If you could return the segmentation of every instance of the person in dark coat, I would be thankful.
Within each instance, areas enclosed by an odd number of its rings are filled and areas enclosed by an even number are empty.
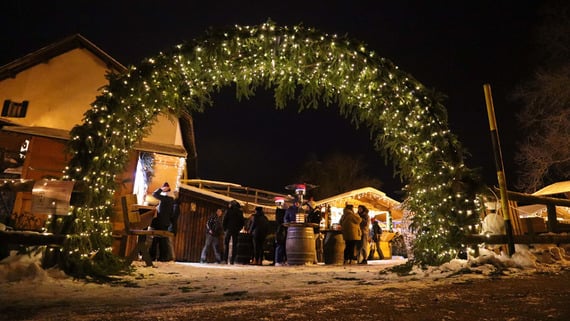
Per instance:
[[[180,215],[180,201],[178,196],[178,192],[174,191],[174,196],[173,210],[172,214],[171,219],[170,218],[171,223],[168,229],[168,230],[174,234],[178,233],[177,232],[177,224],[178,218]]]
[[[207,263],[207,254],[209,249],[212,248],[215,257],[216,263],[221,263],[221,255],[219,249],[219,239],[223,232],[222,227],[221,218],[222,220],[223,210],[220,208],[218,208],[215,213],[211,215],[208,219],[206,223],[206,239],[205,244],[202,250],[201,255],[200,263]]]
[[[287,230],[283,223],[284,223],[285,209],[282,208],[282,205],[278,205],[276,209],[276,219],[275,244],[275,254],[274,265],[279,266],[284,264],[286,259],[285,247]]]
[[[373,218],[372,221],[372,241],[374,242],[375,246],[374,251],[371,251],[370,256],[369,254],[369,259],[373,259],[374,257],[375,251],[378,253],[380,261],[384,259],[383,253],[380,246],[380,242],[382,233],[382,229],[379,224],[377,220]]]
[[[292,205],[287,208],[285,212],[284,222],[287,223],[292,223],[296,222],[296,216],[299,210],[300,202],[298,199],[295,199]]]
[[[263,211],[262,207],[256,207],[255,212],[252,216],[253,218],[250,226],[248,232],[252,235],[253,241],[253,253],[254,251],[253,264],[256,265],[262,265],[264,251],[263,247],[268,233],[269,225],[269,221],[264,212]]]
[[[229,264],[234,264],[237,253],[238,238],[240,231],[244,225],[244,217],[242,209],[241,211],[241,206],[236,200],[232,200],[229,204],[226,212],[223,218],[222,224],[224,231],[224,253],[223,260],[227,263],[229,258]],[[229,248],[230,240],[232,244],[231,253],[232,253],[230,258],[229,254],[230,246]]]
[[[171,218],[173,217],[175,200],[174,195],[171,191],[169,184],[166,181],[163,186],[153,192],[152,196],[159,200],[159,204],[157,208],[157,214],[151,223],[151,228],[155,230],[163,230],[168,231],[171,224]],[[154,236],[152,240],[151,246],[149,251],[150,255],[153,260],[166,261],[172,260],[169,241],[167,237],[158,237]],[[158,258],[157,255],[157,249],[158,251]]]

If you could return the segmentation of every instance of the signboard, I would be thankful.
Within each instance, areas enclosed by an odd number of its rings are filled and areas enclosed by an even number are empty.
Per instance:
[[[70,200],[74,185],[74,182],[70,181],[52,180],[39,180],[34,184],[32,192],[32,212],[35,213],[51,214],[56,215],[69,215]]]

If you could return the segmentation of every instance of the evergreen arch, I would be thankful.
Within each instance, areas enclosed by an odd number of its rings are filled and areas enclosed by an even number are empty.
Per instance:
[[[339,112],[356,126],[368,126],[375,148],[393,162],[397,172],[406,182],[406,208],[415,213],[412,225],[416,235],[413,251],[415,262],[431,265],[443,263],[455,257],[462,246],[462,237],[468,229],[478,223],[477,204],[474,186],[479,185],[471,170],[465,167],[462,146],[448,128],[446,110],[437,94],[427,89],[410,75],[400,70],[389,60],[378,56],[363,43],[301,26],[285,27],[269,21],[258,26],[238,26],[225,30],[208,32],[204,37],[174,47],[142,62],[139,66],[130,68],[126,74],[108,74],[109,82],[85,116],[85,123],[72,129],[69,147],[73,156],[65,172],[64,179],[82,181],[88,186],[86,206],[75,208],[66,225],[71,235],[59,256],[60,265],[69,273],[80,274],[94,269],[109,258],[111,201],[116,188],[115,177],[122,172],[130,150],[145,134],[160,113],[201,112],[212,104],[211,95],[223,87],[235,84],[237,100],[255,95],[256,88],[265,88],[274,91],[276,109],[283,109],[290,100],[296,100],[300,110],[333,105],[339,106]],[[97,253],[96,260],[89,259],[93,253]]]

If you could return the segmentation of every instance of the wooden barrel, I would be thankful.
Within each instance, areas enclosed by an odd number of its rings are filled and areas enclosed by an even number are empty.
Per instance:
[[[290,265],[298,265],[313,264],[316,259],[315,242],[313,226],[311,225],[307,226],[307,224],[292,223],[288,226],[286,242],[286,249],[287,263]]]
[[[345,243],[341,231],[337,230],[328,230],[325,237],[323,249],[324,259],[324,264],[342,265],[344,261],[344,255]]]
[[[253,242],[252,235],[248,233],[240,233],[238,237],[237,251],[235,261],[235,263],[240,264],[249,264],[253,256]]]

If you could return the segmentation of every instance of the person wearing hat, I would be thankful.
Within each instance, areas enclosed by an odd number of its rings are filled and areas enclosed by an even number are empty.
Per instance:
[[[159,204],[157,207],[157,214],[151,223],[151,228],[155,230],[168,230],[171,225],[171,217],[173,216],[175,200],[174,195],[171,190],[168,182],[165,182],[162,186],[153,192],[152,196],[159,200]],[[157,259],[160,261],[168,261],[172,260],[172,255],[168,238],[164,237],[153,237],[151,246],[149,252],[153,260]],[[158,251],[158,258],[157,255],[157,249]]]
[[[269,221],[264,212],[263,211],[262,207],[255,207],[255,213],[252,215],[253,219],[248,231],[252,235],[253,241],[253,253],[254,251],[253,264],[256,265],[262,265],[264,251],[263,246],[268,233],[269,225]]]

